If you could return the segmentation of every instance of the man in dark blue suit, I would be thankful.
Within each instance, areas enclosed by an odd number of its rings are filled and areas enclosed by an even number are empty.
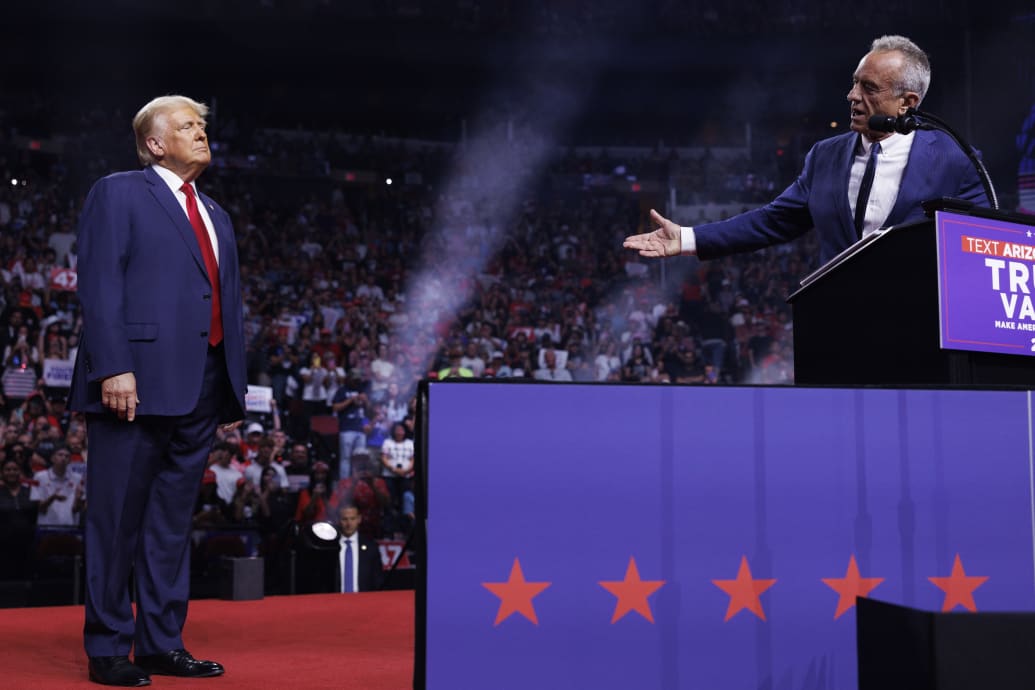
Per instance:
[[[333,592],[366,592],[380,589],[383,579],[383,569],[378,543],[371,538],[360,535],[358,530],[363,518],[355,504],[345,504],[338,509],[339,545]]]
[[[189,593],[189,536],[192,510],[218,424],[231,428],[243,418],[246,375],[238,259],[230,216],[212,200],[197,192],[194,182],[210,162],[204,105],[179,95],[151,100],[133,119],[137,150],[144,170],[109,175],[96,183],[87,197],[79,222],[79,291],[84,323],[70,395],[72,408],[86,413],[91,456],[87,471],[85,646],[91,680],[110,685],[137,686],[150,684],[150,673],[194,677],[221,675],[224,668],[215,662],[195,660],[184,648],[181,633],[186,617]],[[137,610],[135,620],[127,587],[131,573],[135,580]],[[128,659],[131,646],[135,653],[135,664]]]
[[[790,241],[815,228],[819,231],[820,260],[823,264],[862,237],[879,228],[923,218],[922,201],[947,195],[984,205],[988,204],[979,178],[965,154],[946,135],[935,131],[917,131],[907,135],[871,131],[867,123],[873,115],[899,116],[922,101],[930,82],[930,66],[926,54],[909,39],[899,36],[885,36],[875,40],[853,75],[853,86],[847,95],[850,108],[850,127],[853,131],[818,142],[807,155],[804,168],[796,181],[768,205],[723,221],[683,228],[652,210],[651,215],[658,227],[652,232],[627,237],[623,245],[649,258],[693,253],[705,260]]]

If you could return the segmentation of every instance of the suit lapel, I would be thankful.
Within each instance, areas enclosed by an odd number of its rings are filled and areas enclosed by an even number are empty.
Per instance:
[[[197,265],[207,279],[207,273],[195,233],[186,215],[166,183],[148,166],[144,171],[145,178],[150,185],[151,194],[166,213],[194,258]]]
[[[915,133],[913,142],[899,188],[899,193],[885,225],[893,225],[902,222],[908,212],[931,195],[926,191],[931,188],[930,177],[934,169],[934,162],[932,158],[934,138],[929,133],[919,129]]]
[[[854,153],[858,143],[859,134],[852,136],[844,137],[838,157],[837,173],[840,177],[834,187],[836,195],[834,203],[846,237],[855,238],[856,234],[854,220],[849,202],[848,193],[849,180],[854,159]]]
[[[358,546],[357,551],[357,591],[367,591],[370,585],[365,580],[365,575],[368,567],[368,562],[370,557],[369,550],[364,543],[362,539],[357,539]]]

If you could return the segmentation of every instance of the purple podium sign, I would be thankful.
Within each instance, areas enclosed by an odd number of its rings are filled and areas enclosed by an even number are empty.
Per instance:
[[[1035,356],[1035,308],[1032,291],[1035,286],[1035,227],[1014,223],[944,212],[936,212],[938,252],[940,343],[943,349],[965,350]]]

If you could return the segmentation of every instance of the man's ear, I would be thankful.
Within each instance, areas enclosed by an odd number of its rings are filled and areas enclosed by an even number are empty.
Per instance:
[[[152,136],[146,138],[145,142],[148,149],[155,158],[161,158],[164,154],[164,146],[161,141],[156,137]]]
[[[900,108],[900,114],[904,114],[908,108],[916,108],[920,101],[919,93],[908,91],[902,95],[903,104]]]

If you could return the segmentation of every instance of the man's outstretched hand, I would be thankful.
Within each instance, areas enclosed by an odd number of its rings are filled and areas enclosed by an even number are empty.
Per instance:
[[[651,232],[626,237],[623,243],[624,248],[637,250],[641,256],[650,258],[673,256],[680,254],[681,246],[681,230],[679,225],[665,218],[652,209],[650,213],[652,221],[659,226]]]

